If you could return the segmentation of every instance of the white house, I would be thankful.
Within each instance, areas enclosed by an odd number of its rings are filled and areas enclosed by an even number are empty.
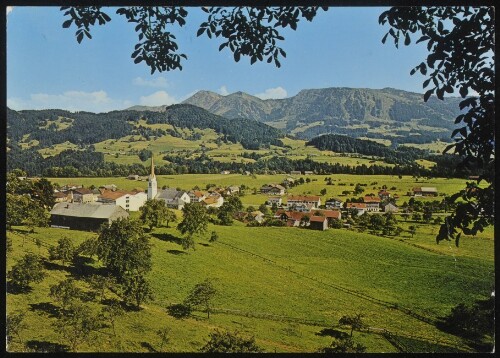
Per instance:
[[[184,206],[186,204],[191,202],[189,195],[184,191],[179,191],[175,189],[167,189],[160,191],[154,199],[163,200],[166,202],[167,207],[176,209],[181,210]]]
[[[278,196],[270,196],[267,201],[268,203],[268,205],[273,206],[271,205],[276,204],[277,207],[280,207],[282,204],[282,198]]]
[[[147,200],[147,194],[142,191],[123,191],[119,190],[115,191],[104,190],[101,194],[98,200],[99,202],[117,205],[128,211],[138,211],[144,204]]]
[[[224,202],[224,198],[220,195],[212,195],[202,200],[204,201],[200,203],[206,207],[213,207],[218,208],[222,206]]]
[[[304,196],[298,195],[296,196],[292,195],[287,197],[287,209],[289,210],[293,208],[294,207],[302,206],[311,204],[313,209],[314,208],[318,208],[321,204],[321,198],[318,196]]]
[[[202,200],[206,198],[206,194],[198,190],[192,190],[188,192],[188,194],[190,198],[190,202],[199,202],[204,201]]]

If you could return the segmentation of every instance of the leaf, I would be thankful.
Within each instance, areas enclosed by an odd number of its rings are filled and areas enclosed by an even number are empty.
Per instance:
[[[197,32],[197,37],[201,36],[204,32],[205,32],[206,28],[199,28],[199,30]]]
[[[139,56],[134,59],[134,63],[136,64],[140,63],[143,59],[143,57],[141,56]]]
[[[81,42],[83,39],[83,32],[79,32],[77,36],[77,42],[80,43],[81,43]]]
[[[389,33],[387,33],[383,36],[382,41],[382,43],[385,44],[387,38]]]
[[[251,60],[250,64],[251,63],[252,66],[256,61],[257,58],[254,56],[252,56]]]
[[[62,26],[64,28],[69,28],[71,25],[73,21],[73,19],[72,19],[65,21]]]
[[[426,92],[424,95],[424,102],[428,102],[427,101],[430,97],[434,91],[435,89],[435,87],[427,91]]]
[[[235,52],[234,55],[234,60],[237,62],[239,62],[240,58],[240,52]]]
[[[466,86],[462,86],[459,91],[459,92],[463,99],[464,98],[467,96],[468,92],[468,90]]]
[[[427,68],[425,64],[423,63],[421,63],[420,66],[420,71],[422,75],[426,75],[427,71]]]
[[[411,42],[411,40],[408,32],[407,31],[405,38],[405,45],[408,46]]]
[[[428,79],[423,82],[423,88],[426,88],[430,82],[431,78]]]
[[[220,51],[225,47],[227,46],[227,41],[226,43],[222,43],[219,47],[219,51]]]

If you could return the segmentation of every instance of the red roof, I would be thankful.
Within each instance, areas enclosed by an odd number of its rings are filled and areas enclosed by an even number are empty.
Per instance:
[[[348,209],[351,208],[362,209],[366,209],[366,204],[364,203],[347,203],[347,207]]]
[[[365,203],[380,203],[381,201],[381,199],[379,197],[365,196],[363,200],[364,200]]]
[[[310,222],[321,222],[323,223],[326,219],[327,221],[327,218],[323,216],[311,216],[310,218]]]
[[[340,211],[336,210],[321,210],[323,211],[318,211],[322,214],[327,218],[334,218],[339,219],[341,215]]]

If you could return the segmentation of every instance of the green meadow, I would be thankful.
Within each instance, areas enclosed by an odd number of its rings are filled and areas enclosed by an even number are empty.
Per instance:
[[[110,327],[100,329],[91,345],[82,344],[80,351],[101,351],[147,352],[159,349],[159,339],[155,333],[158,329],[170,327],[170,341],[162,350],[170,352],[196,352],[207,340],[209,333],[216,329],[237,330],[245,336],[255,336],[257,344],[269,352],[313,352],[331,342],[332,337],[324,333],[332,329],[348,332],[347,328],[338,326],[338,319],[345,314],[362,313],[369,329],[354,333],[354,339],[366,346],[368,352],[398,352],[380,333],[385,330],[414,343],[424,351],[465,352],[471,350],[462,339],[438,330],[432,322],[445,315],[457,304],[487,297],[494,285],[493,230],[489,229],[477,237],[463,237],[459,248],[443,243],[436,245],[433,233],[438,226],[421,224],[414,238],[405,232],[397,240],[344,229],[321,232],[298,228],[249,227],[237,222],[232,227],[209,225],[208,233],[215,230],[220,238],[214,243],[208,243],[207,237],[197,237],[195,250],[184,251],[178,243],[180,235],[173,225],[156,229],[151,234],[153,268],[149,275],[155,294],[154,300],[143,305],[142,310],[128,312],[117,320],[115,338]],[[89,289],[82,279],[92,267],[100,267],[94,260],[87,269],[56,264],[48,266],[48,276],[28,294],[7,294],[7,312],[23,310],[29,327],[21,332],[22,339],[29,347],[65,345],[64,341],[51,326],[56,319],[48,308],[55,304],[48,295],[50,286],[72,275],[84,291]],[[13,243],[13,251],[7,254],[7,270],[26,252],[33,252],[48,257],[47,246],[55,244],[60,237],[70,237],[76,245],[97,234],[51,228],[37,228],[35,233],[24,238],[25,227],[17,227],[15,232],[6,233]],[[214,311],[208,320],[204,312],[195,312],[192,317],[179,320],[168,315],[166,308],[171,304],[182,302],[193,286],[207,278],[212,279],[218,291],[213,303]],[[12,342],[11,351],[23,350],[18,342]],[[88,302],[96,311],[105,306],[96,302]],[[43,242],[41,247],[34,245],[34,237]],[[107,299],[115,296],[108,290]]]

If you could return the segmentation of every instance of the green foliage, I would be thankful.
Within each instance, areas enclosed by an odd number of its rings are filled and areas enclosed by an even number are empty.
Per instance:
[[[6,334],[7,342],[12,342],[16,337],[19,342],[21,342],[21,338],[20,334],[22,330],[26,329],[28,327],[25,321],[25,313],[21,312],[13,312],[8,314],[7,313],[6,324]]]
[[[49,260],[61,260],[64,264],[72,262],[76,254],[76,249],[73,244],[71,239],[65,237],[58,240],[58,246],[50,246],[49,251]]]
[[[209,335],[210,339],[199,351],[203,353],[262,353],[263,349],[256,345],[254,337],[247,338],[243,337],[236,331],[234,333],[216,330]]]
[[[412,237],[413,238],[417,231],[417,227],[414,225],[412,225],[408,227],[408,230]]]
[[[350,337],[341,337],[343,338],[334,339],[330,346],[319,349],[317,353],[326,353],[330,354],[335,353],[366,353],[366,347],[359,343],[357,343]]]
[[[71,277],[54,285],[50,286],[50,292],[49,296],[55,300],[55,301],[60,302],[63,309],[66,309],[74,300],[82,297],[82,290],[75,285],[75,280]]]
[[[211,234],[209,241],[210,242],[212,243],[217,241],[218,239],[218,235],[216,231],[212,231]]]
[[[108,227],[102,227],[97,240],[96,251],[97,256],[104,264],[109,272],[119,280],[123,280],[125,275],[129,273],[147,273],[151,268],[151,249],[149,240],[139,222],[135,220],[121,218],[115,221]]]
[[[42,281],[46,275],[43,264],[43,260],[41,256],[32,253],[28,253],[23,256],[12,268],[7,274],[7,278],[10,279],[10,284],[16,287],[23,289],[28,289],[31,283],[38,283]]]
[[[104,321],[106,322],[110,322],[113,330],[113,335],[116,336],[116,331],[115,327],[116,321],[117,318],[122,316],[126,313],[125,312],[121,305],[119,301],[115,300],[111,300],[111,302],[106,306],[102,308],[101,315]]]
[[[211,280],[207,279],[202,282],[197,284],[196,284],[184,301],[184,304],[191,307],[202,306],[207,313],[207,317],[210,318],[211,303],[217,292]]]
[[[50,215],[41,205],[34,201],[30,201],[30,204],[27,209],[26,216],[24,221],[29,228],[31,233],[34,233],[36,227],[47,227],[49,223],[50,219]]]
[[[168,209],[166,205],[164,200],[159,200],[154,199],[150,200],[147,200],[144,205],[140,209],[140,220],[150,227],[150,231],[155,227],[160,227],[163,222],[168,220],[169,221],[173,221],[173,216],[175,220],[175,213]]]
[[[29,205],[30,200],[27,196],[21,195],[15,195],[7,192],[6,197],[6,213],[7,211],[6,220],[7,229],[11,229],[13,225],[14,226],[20,225],[24,222]]]
[[[334,218],[331,221],[330,219],[329,225],[331,228],[340,229],[343,227],[343,224],[341,220]]]
[[[190,316],[192,311],[192,307],[189,305],[182,303],[178,304],[174,304],[170,305],[167,309],[168,314],[173,317],[179,319],[186,318]]]
[[[96,297],[98,296],[100,301],[104,302],[106,289],[110,290],[114,288],[116,283],[114,278],[111,276],[105,276],[94,274],[87,279],[87,281],[93,290]]]
[[[41,178],[33,183],[33,189],[32,198],[37,201],[42,207],[50,210],[55,204],[55,200],[53,196],[54,192],[54,188],[51,182],[45,178]]]
[[[149,282],[145,279],[143,275],[139,274],[127,274],[123,279],[121,285],[121,296],[125,303],[130,305],[134,305],[137,310],[141,309],[139,304],[150,301],[154,298],[153,291],[151,287]]]
[[[62,315],[54,324],[55,329],[66,341],[69,345],[72,351],[76,352],[80,344],[84,342],[89,343],[93,340],[93,334],[101,325],[100,317],[88,306],[79,301],[74,301],[69,306],[68,310],[64,311]]]
[[[164,327],[164,328],[157,330],[156,333],[160,341],[160,346],[158,350],[159,352],[163,351],[163,346],[169,343],[170,341],[169,332],[170,334],[171,329],[168,327]]]
[[[429,77],[423,83],[424,88],[430,87],[423,96],[425,102],[434,94],[443,101],[445,93],[454,93],[457,89],[463,99],[458,106],[464,111],[456,117],[455,123],[460,126],[451,133],[455,143],[447,147],[445,151],[453,149],[456,154],[464,157],[460,166],[473,171],[480,176],[476,183],[472,183],[463,191],[451,197],[451,203],[461,199],[451,217],[445,220],[436,238],[437,242],[444,240],[454,240],[457,247],[462,232],[468,235],[483,231],[485,227],[494,224],[494,207],[491,199],[495,193],[494,179],[495,157],[495,72],[494,68],[495,34],[495,10],[494,6],[472,7],[458,7],[420,7],[392,8],[380,15],[379,23],[383,24],[388,23],[391,28],[383,39],[383,43],[390,33],[396,46],[404,37],[406,46],[411,43],[411,34],[417,34],[421,37],[416,41],[427,43],[428,54],[426,60],[415,67],[410,74],[418,72]],[[484,180],[486,184],[480,188],[477,184]],[[467,96],[471,91],[477,96]]]
[[[342,316],[339,320],[339,324],[342,325],[349,326],[351,330],[350,334],[351,338],[354,330],[359,330],[365,327],[366,326],[362,318],[364,316],[360,313],[357,313],[353,315],[346,315]]]
[[[193,235],[200,234],[204,234],[207,230],[209,217],[205,208],[201,204],[197,203],[189,203],[184,206],[182,210],[183,214],[183,218],[182,222],[178,224],[177,228],[183,235],[187,235],[188,238],[192,238]]]

